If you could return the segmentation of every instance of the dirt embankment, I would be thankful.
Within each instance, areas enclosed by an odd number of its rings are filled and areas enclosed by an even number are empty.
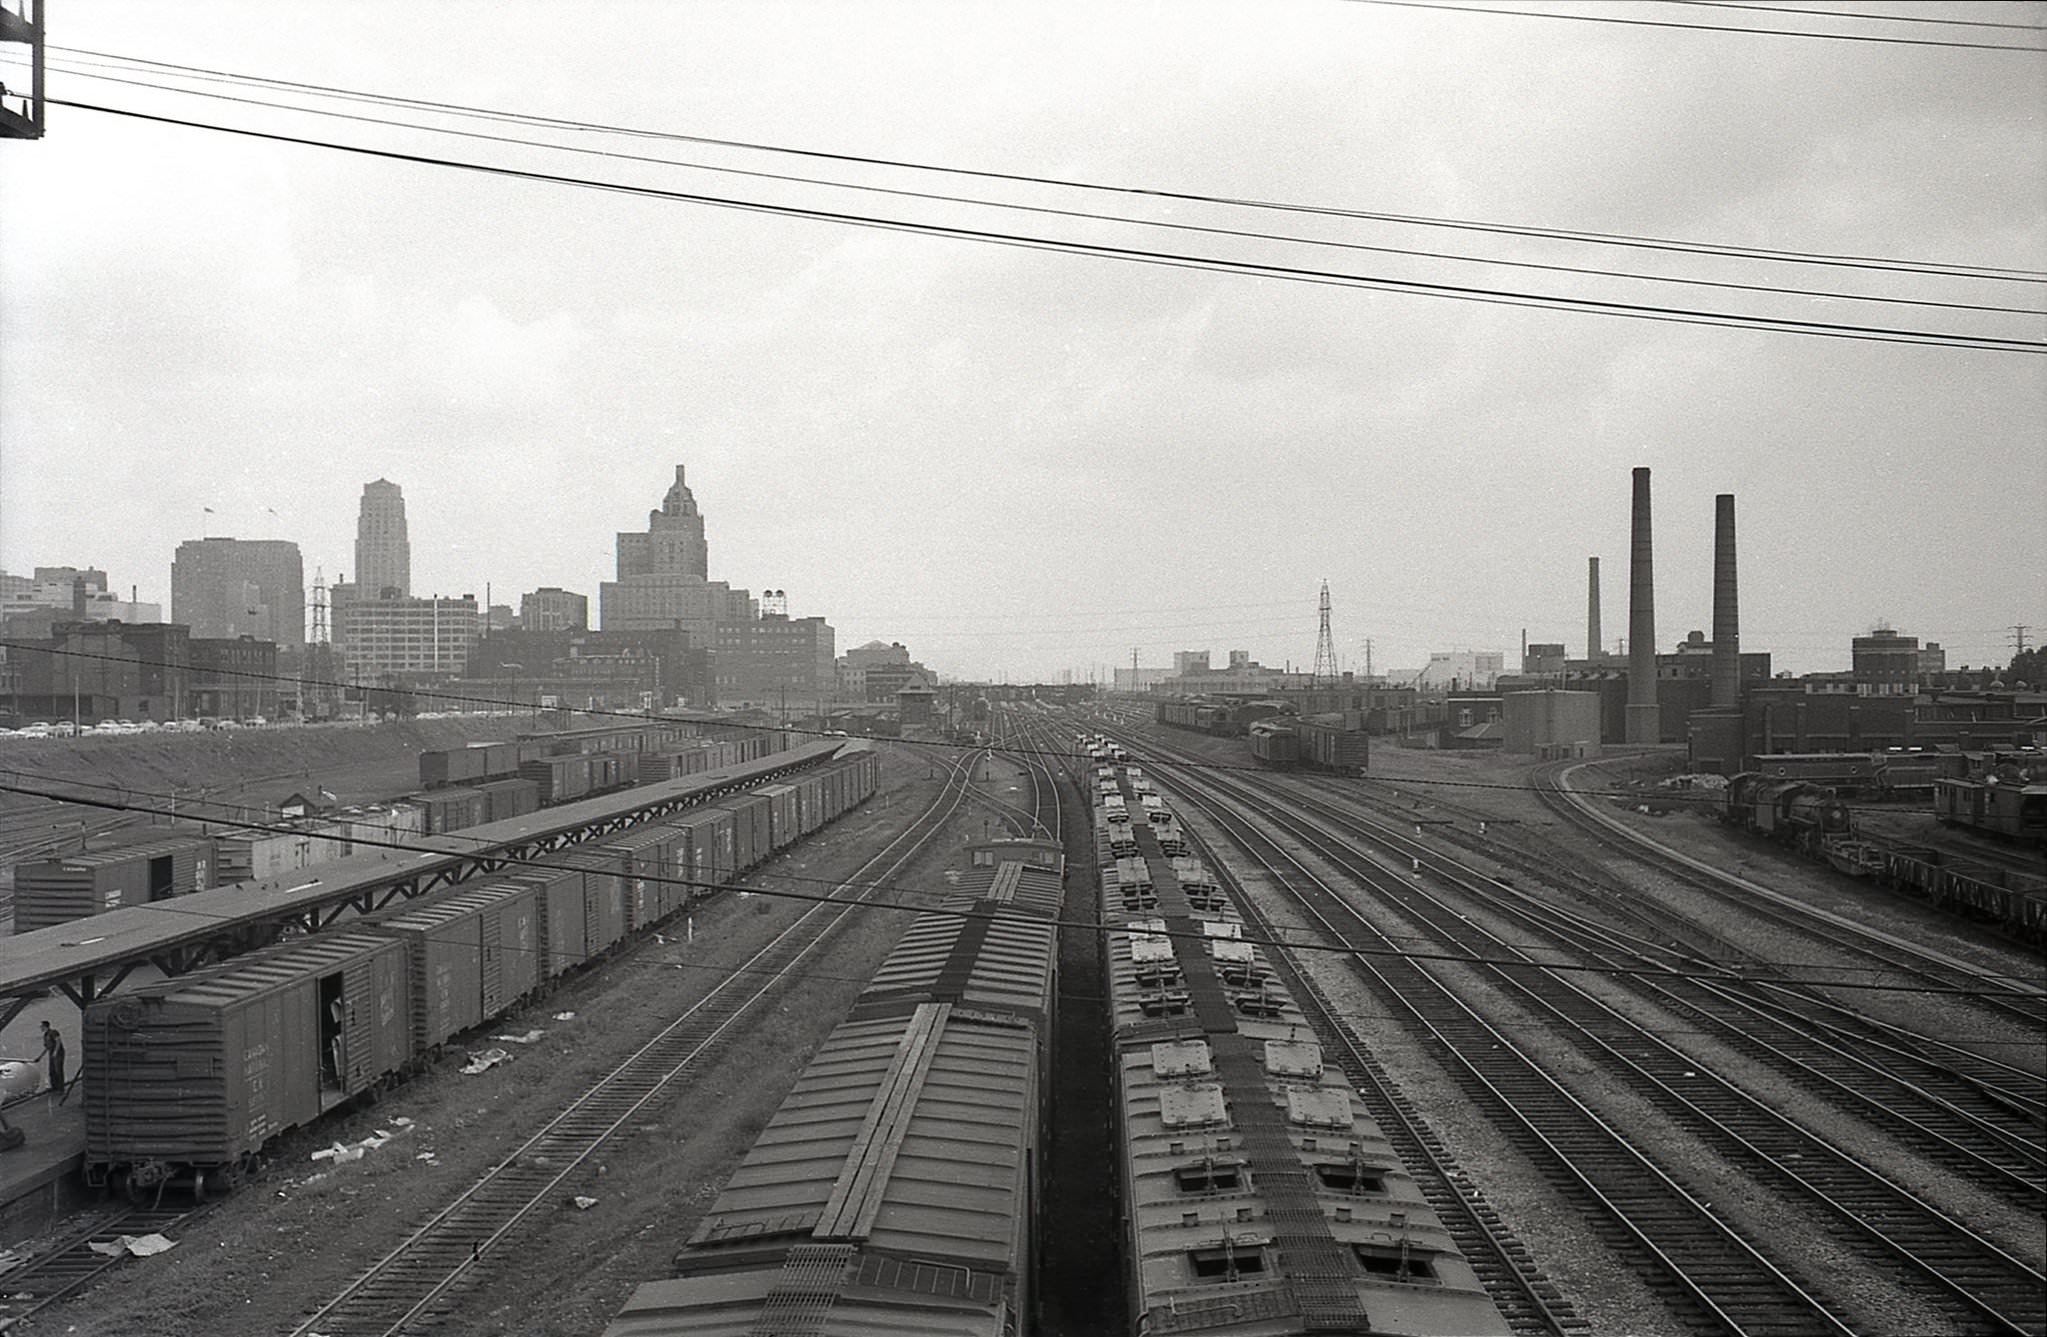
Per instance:
[[[418,789],[417,757],[421,752],[513,737],[523,722],[509,717],[398,722],[363,726],[323,726],[225,730],[202,733],[43,740],[6,739],[0,749],[0,772],[10,785],[35,786],[41,782],[127,789],[141,802],[178,793],[259,790],[272,799],[322,786],[349,803],[392,797]],[[8,793],[0,796],[0,814],[35,806],[38,800]]]

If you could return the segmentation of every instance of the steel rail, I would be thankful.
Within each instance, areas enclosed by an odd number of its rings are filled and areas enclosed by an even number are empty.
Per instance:
[[[26,1260],[0,1273],[0,1333],[8,1332],[127,1261],[125,1252],[106,1254],[91,1248],[92,1244],[114,1244],[121,1236],[158,1233],[183,1221],[200,1210],[189,1206],[173,1208],[135,1206],[121,1209]]]
[[[1886,1043],[1875,1058],[1860,1052],[1873,1042],[1813,1013],[1815,1002],[1804,991],[1788,986],[1779,997],[1755,997],[1753,988],[1693,977],[1633,976],[1623,984],[1705,1024],[1723,1041],[1799,1083],[1894,1131],[1950,1168],[2031,1211],[2047,1208],[2047,1156],[2038,1097],[1984,1084],[1979,1074],[1956,1071]],[[1303,809],[1373,839],[1534,936],[1555,938],[1580,954],[1581,961],[1624,969],[1663,966],[1690,971],[1699,967],[1687,954],[1633,941],[1593,921],[1508,886],[1344,806],[1303,795]]]
[[[1917,1073],[1960,1088],[1952,1096],[1963,1105],[2000,1110],[2032,1129],[2047,1129],[2047,1082],[2040,1074],[1932,1035],[1863,1013],[1808,986],[1783,979],[1783,969],[1750,955],[1702,926],[1657,903],[1594,884],[1581,870],[1558,859],[1484,840],[1473,852],[1487,859],[1529,871],[1567,893],[1602,892],[1596,902],[1605,914],[1642,925],[1668,942],[1631,947],[1637,953],[1657,947],[1700,961],[1727,966],[1748,990],[1737,1001],[1798,1028],[1822,1030],[1843,1045],[1866,1051],[1868,1063],[1901,1074]],[[1441,876],[1454,877],[1452,867],[1465,867],[1436,848],[1404,834],[1408,813],[1396,808],[1381,820],[1400,823],[1402,832],[1353,815],[1350,820],[1367,820],[1380,839],[1405,858],[1420,857],[1423,867]],[[1309,779],[1304,786],[1339,802],[1357,806],[1358,794],[1348,786],[1339,791],[1320,779]],[[1448,828],[1450,836],[1469,850],[1474,845],[1468,834]],[[1495,887],[1512,884],[1480,873],[1477,878]],[[1545,915],[1563,915],[1554,902],[1543,902]],[[1601,925],[1600,931],[1618,940],[1622,931]]]
[[[1480,965],[1533,1005],[1584,1037],[1661,1107],[1733,1148],[1758,1168],[1840,1213],[1868,1241],[1874,1241],[1887,1261],[1904,1260],[1935,1286],[2008,1332],[2035,1332],[2047,1318],[2039,1298],[2047,1276],[1956,1221],[1923,1206],[1917,1196],[1770,1110],[1602,1003],[1408,883],[1358,860],[1347,844],[1299,815],[1237,786],[1210,781],[1210,787],[1276,823],[1427,925],[1440,939],[1476,956],[1521,955],[1529,970]],[[1314,883],[1362,927],[1370,926],[1342,896],[1317,877]]]
[[[1666,1173],[1602,1117],[1579,1100],[1506,1034],[1496,1029],[1414,963],[1395,955],[1346,958],[1383,1008],[1440,1055],[1463,1089],[1539,1163],[1546,1164],[1572,1194],[1593,1207],[1610,1243],[1645,1260],[1661,1273],[1672,1300],[1697,1324],[1724,1333],[1774,1337],[1821,1332],[1846,1337],[1852,1330],[1820,1299]],[[1391,942],[1368,924],[1358,926],[1371,937],[1364,942],[1327,919],[1302,893],[1304,886],[1337,897],[1314,873],[1258,829],[1262,820],[1239,816],[1221,796],[1195,801],[1185,787],[1179,790],[1260,865],[1268,869],[1329,942],[1391,948]],[[1248,897],[1238,907],[1250,913]]]
[[[1836,949],[1847,947],[1909,978],[1922,980],[1950,989],[1981,990],[1983,979],[1906,943],[1872,933],[1861,926],[1829,919],[1823,930],[1812,913],[1800,913],[1746,887],[1740,879],[1661,846],[1583,801],[1583,797],[1563,783],[1563,774],[1538,777],[1538,794],[1569,821],[1610,840],[1618,836],[1631,856],[1743,912],[1805,936],[1819,938]],[[2036,1027],[2047,1027],[2047,989],[2007,982],[2001,995],[1980,994],[1969,1001],[1980,1007]]]
[[[853,897],[812,906],[678,1018],[574,1100],[498,1164],[292,1330],[292,1337],[332,1337],[373,1332],[392,1337],[425,1319],[487,1261],[492,1261],[513,1232],[608,1140],[678,1078],[694,1067],[795,969],[821,948],[846,917],[941,832],[966,799],[971,766],[981,754],[971,753],[953,766],[933,803],[889,843],[846,878],[839,889],[860,888]]]

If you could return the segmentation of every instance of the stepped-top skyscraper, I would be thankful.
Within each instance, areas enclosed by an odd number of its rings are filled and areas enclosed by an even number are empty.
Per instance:
[[[649,527],[646,533],[618,533],[617,538],[617,571],[620,581],[647,574],[682,575],[708,579],[707,547],[704,520],[686,483],[684,466],[676,465],[674,482],[665,495],[660,509],[649,512]]]
[[[758,619],[757,611],[747,592],[707,579],[708,564],[704,520],[684,479],[684,468],[680,465],[659,509],[650,512],[647,532],[617,534],[617,579],[600,585],[600,615],[604,631],[688,630],[693,646],[708,649],[715,644],[718,625]]]
[[[362,495],[355,552],[355,587],[360,598],[374,600],[390,589],[400,596],[410,595],[410,549],[404,503],[400,486],[383,479],[366,484]]]

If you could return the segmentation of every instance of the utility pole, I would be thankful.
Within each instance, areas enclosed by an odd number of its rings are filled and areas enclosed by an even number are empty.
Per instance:
[[[2015,655],[2022,655],[2028,650],[2027,641],[2030,624],[2012,624],[2012,637]]]

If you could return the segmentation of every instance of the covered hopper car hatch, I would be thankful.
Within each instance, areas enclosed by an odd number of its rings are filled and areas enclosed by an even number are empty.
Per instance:
[[[339,933],[268,949],[209,970],[96,1002],[84,1013],[86,1142],[85,1177],[90,1186],[122,1188],[136,1198],[177,1181],[202,1196],[209,1187],[235,1183],[272,1139],[381,1084],[408,1061],[413,1052],[404,942],[363,933]]]

